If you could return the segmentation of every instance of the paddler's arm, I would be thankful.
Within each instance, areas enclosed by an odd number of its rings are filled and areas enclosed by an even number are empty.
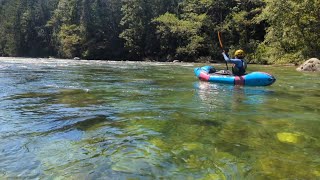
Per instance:
[[[226,62],[227,61],[228,62],[233,62],[231,60],[225,52],[222,53],[222,54]]]

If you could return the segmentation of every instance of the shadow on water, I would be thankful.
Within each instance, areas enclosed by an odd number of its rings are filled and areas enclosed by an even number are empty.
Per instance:
[[[0,132],[7,132],[1,135],[2,138],[19,135],[28,135],[36,137],[39,136],[46,136],[58,133],[70,132],[74,130],[81,131],[85,131],[103,126],[106,124],[112,124],[116,116],[115,117],[116,110],[110,105],[105,105],[106,101],[101,98],[105,92],[100,91],[96,92],[91,92],[80,89],[63,89],[57,92],[45,93],[30,92],[23,94],[17,94],[3,99],[3,104],[7,104],[6,109],[12,111],[11,117],[19,120],[16,122],[9,122],[11,119],[3,119],[1,123],[11,124],[15,126],[14,128],[9,126]],[[71,136],[75,135],[70,134],[70,138],[73,139]],[[0,115],[0,118],[6,116]]]
[[[83,107],[93,105],[97,105],[102,104],[105,102],[100,98],[98,96],[98,92],[89,92],[89,90],[83,89],[59,89],[59,91],[57,92],[45,93],[31,92],[22,94],[17,94],[6,98],[5,100],[9,100],[18,101],[20,105],[16,107],[22,107],[26,106],[35,100],[38,101],[37,104],[63,104],[72,107]]]
[[[113,122],[112,118],[108,117],[104,115],[97,115],[94,117],[70,117],[69,116],[70,120],[66,120],[64,117],[64,120],[56,120],[55,122],[51,122],[51,124],[56,124],[56,127],[47,130],[47,131],[39,133],[34,133],[31,135],[36,136],[47,136],[52,134],[59,133],[69,132],[75,130],[82,132],[86,132],[91,130],[95,130],[105,126],[117,126],[116,124],[118,123],[114,122]]]

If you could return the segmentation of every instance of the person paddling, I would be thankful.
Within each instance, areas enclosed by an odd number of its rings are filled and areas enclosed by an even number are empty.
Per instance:
[[[245,75],[246,71],[247,65],[246,61],[244,60],[245,54],[243,50],[240,49],[236,51],[234,55],[235,55],[235,57],[234,59],[230,59],[227,54],[223,51],[223,53],[222,54],[226,62],[233,63],[232,71],[233,75],[240,76]]]

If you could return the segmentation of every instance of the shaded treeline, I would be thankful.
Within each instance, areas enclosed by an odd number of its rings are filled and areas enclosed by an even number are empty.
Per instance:
[[[187,61],[195,61],[203,59],[221,59],[221,51],[217,37],[217,32],[222,31],[224,43],[231,52],[238,48],[244,49],[248,54],[247,59],[252,62],[261,63],[296,62],[311,57],[320,57],[320,0],[170,0],[0,0],[0,56],[13,56],[46,57],[50,56],[66,58],[79,57],[86,59],[119,59],[142,60],[151,59],[161,61],[167,61],[175,59]]]

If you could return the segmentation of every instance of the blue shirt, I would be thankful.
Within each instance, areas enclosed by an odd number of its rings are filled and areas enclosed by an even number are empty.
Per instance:
[[[223,52],[222,54],[225,60],[225,61],[235,64],[235,66],[239,69],[243,69],[245,72],[245,70],[247,67],[247,65],[245,61],[241,59],[235,58],[236,59],[231,59],[226,55],[227,54]]]
[[[234,58],[236,59],[231,59],[226,55],[227,54],[223,52],[222,54],[224,58],[225,61],[235,64],[236,67],[237,65],[237,68],[242,69],[242,68],[245,69],[247,68],[247,63],[242,59]]]
[[[234,67],[232,67],[232,73],[235,75],[240,76],[244,74],[245,74],[247,67],[247,63],[242,59],[234,58],[236,59],[231,59],[226,55],[227,54],[223,52],[222,54],[225,61],[229,62],[234,64]]]

